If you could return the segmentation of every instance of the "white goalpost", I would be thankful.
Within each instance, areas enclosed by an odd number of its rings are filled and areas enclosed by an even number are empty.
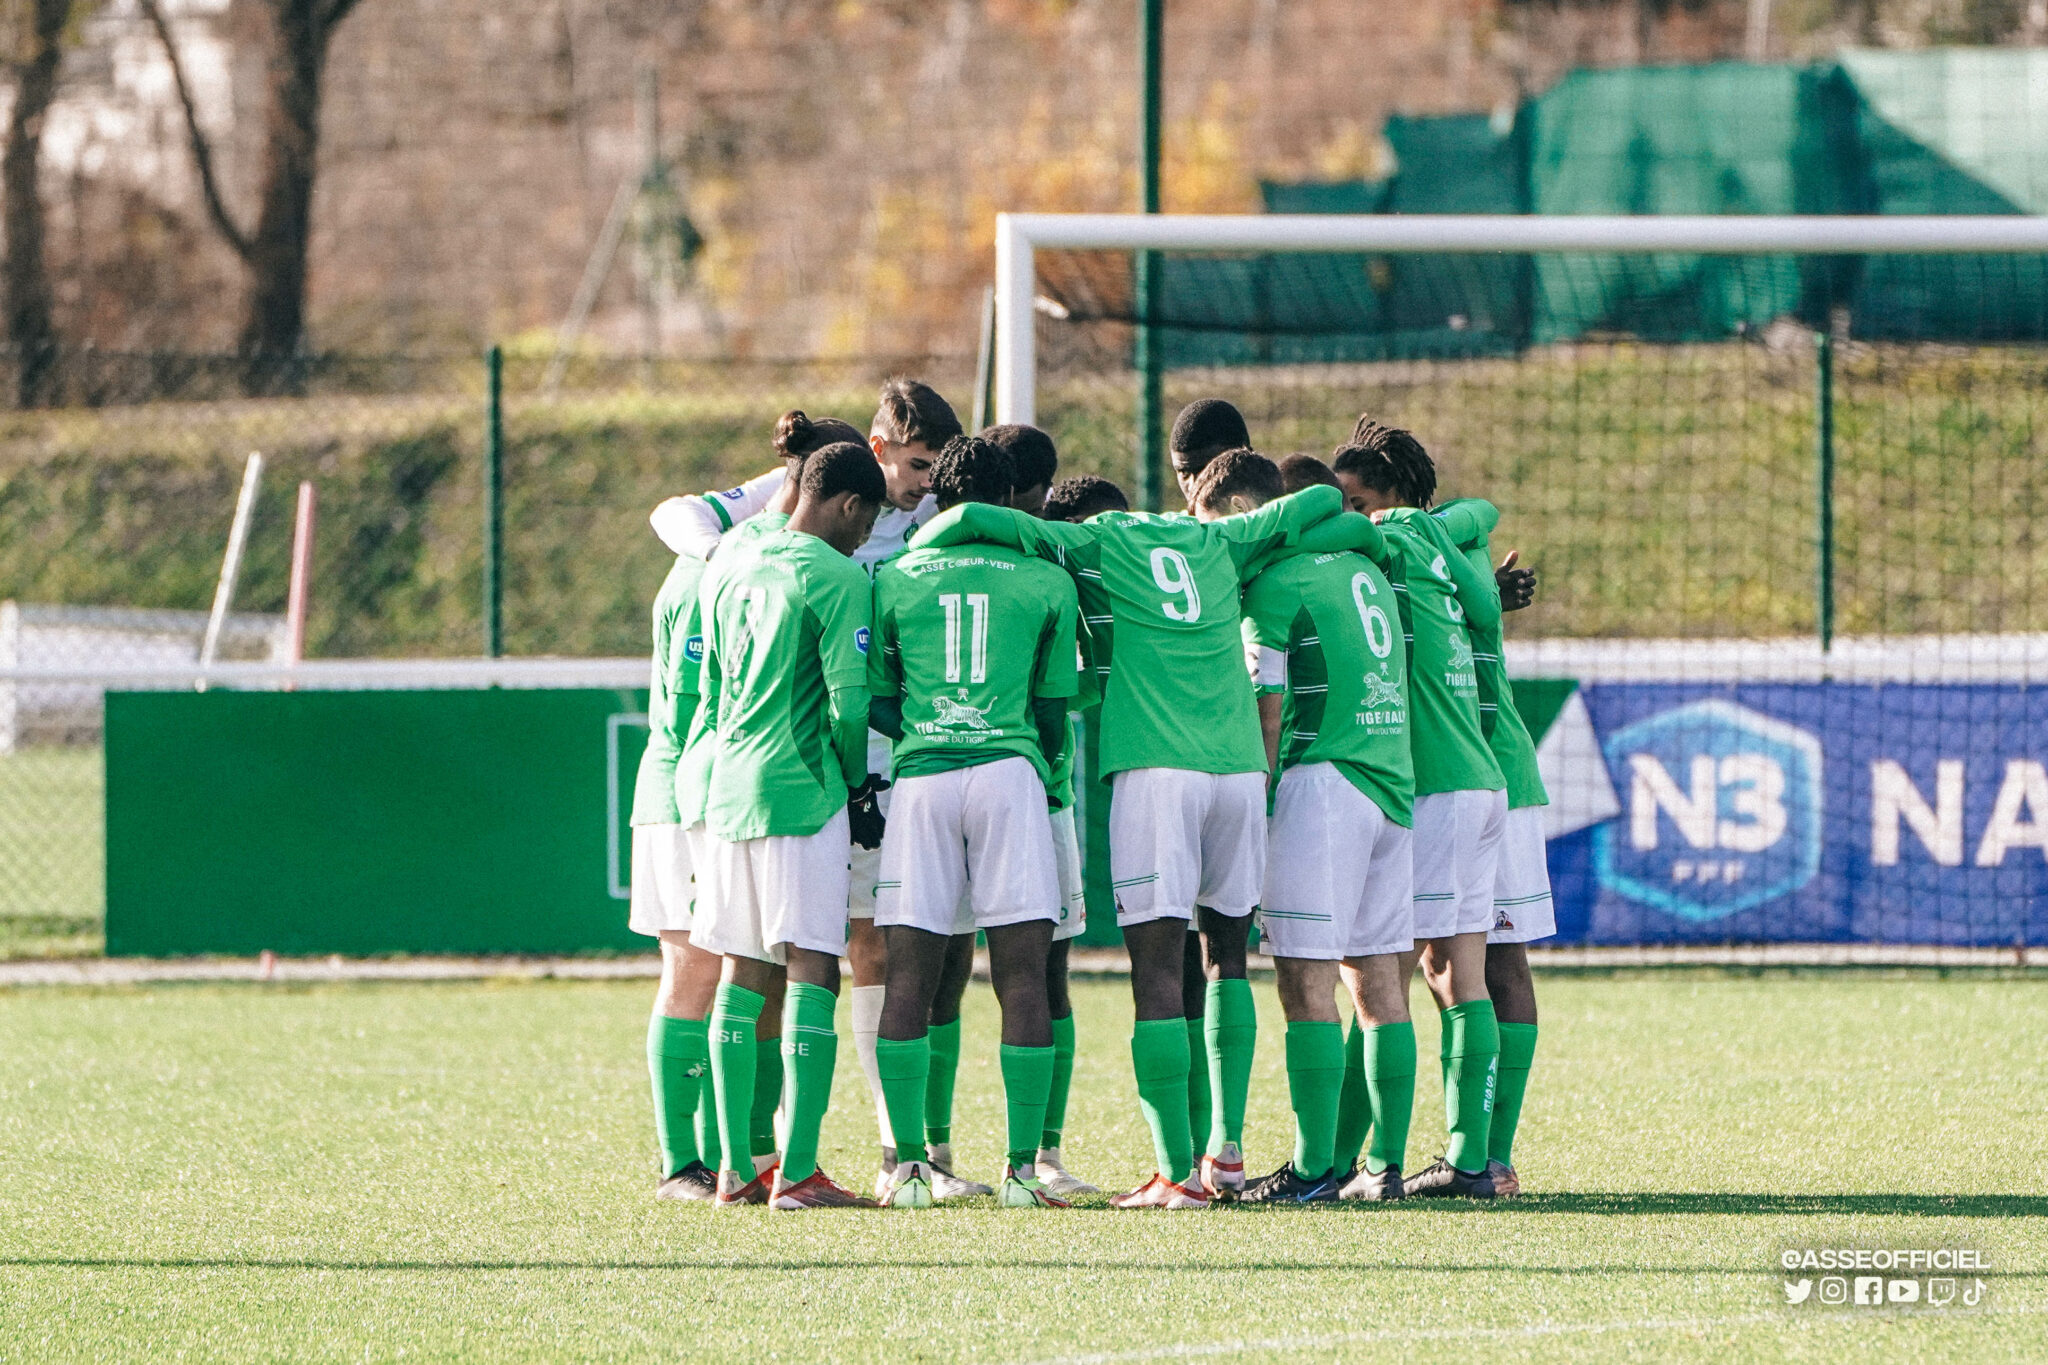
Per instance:
[[[1184,215],[999,213],[996,231],[996,419],[1000,423],[1033,423],[1035,416],[1035,251],[1042,249],[1203,252],[1343,252],[1393,254],[1583,253],[1620,254],[1688,253],[1719,256],[1808,255],[2048,254],[2048,216],[1736,216]]]

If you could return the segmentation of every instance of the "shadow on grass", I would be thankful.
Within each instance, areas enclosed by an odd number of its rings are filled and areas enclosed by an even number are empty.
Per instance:
[[[1614,1215],[1869,1216],[1974,1218],[2048,1217],[2048,1197],[2020,1195],[1931,1195],[1880,1193],[1850,1194],[1771,1194],[1639,1192],[1619,1193],[1585,1192],[1525,1195],[1486,1206],[1466,1202],[1462,1207],[1529,1214],[1560,1213]]]

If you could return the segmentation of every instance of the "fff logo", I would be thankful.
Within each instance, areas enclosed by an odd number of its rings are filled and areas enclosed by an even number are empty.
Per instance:
[[[1728,701],[1707,699],[1636,722],[1607,738],[1603,748],[1612,775],[1627,794],[1621,816],[1595,830],[1595,870],[1603,888],[1695,923],[1717,920],[1800,889],[1817,874],[1821,839],[1822,750],[1817,739],[1806,731]]]

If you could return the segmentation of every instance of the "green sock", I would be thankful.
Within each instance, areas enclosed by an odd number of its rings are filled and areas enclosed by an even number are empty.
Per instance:
[[[1476,1172],[1485,1169],[1500,1041],[1493,1005],[1489,999],[1462,1003],[1442,1012],[1444,1028],[1451,1041],[1446,1094],[1446,1113],[1450,1132],[1446,1160],[1459,1171]]]
[[[1214,1124],[1207,1137],[1208,1151],[1216,1153],[1225,1141],[1242,1147],[1244,1120],[1256,1042],[1256,1010],[1248,980],[1226,979],[1208,983],[1205,995],[1205,1036],[1208,1072],[1214,1097]]]
[[[718,987],[708,1025],[715,1106],[721,1137],[721,1170],[733,1170],[750,1181],[755,1173],[748,1162],[751,1115],[755,1097],[758,1056],[756,1024],[766,998],[743,987],[726,982]]]
[[[721,1164],[723,1145],[717,1114],[716,1100],[707,1061],[707,1068],[694,1114],[694,1125],[700,1160],[715,1172]]]
[[[781,1168],[783,1180],[793,1183],[808,1178],[816,1169],[821,1123],[829,1107],[838,1043],[835,1025],[836,995],[819,985],[791,982],[785,996],[782,1050],[785,1079],[784,1111],[787,1130]]]
[[[1188,1125],[1190,1077],[1189,1021],[1179,1017],[1135,1022],[1131,1049],[1141,1109],[1153,1136],[1158,1172],[1176,1183],[1185,1182],[1193,1167],[1192,1144]]]
[[[1506,1165],[1512,1166],[1512,1149],[1537,1040],[1538,1025],[1502,1022],[1497,1024],[1499,1035],[1499,1061],[1496,1091],[1488,1144],[1488,1156]]]
[[[1365,1144],[1372,1120],[1372,1105],[1364,1068],[1363,1033],[1355,1014],[1344,1037],[1344,1073],[1340,1092],[1332,1162],[1342,1174],[1355,1168]]]
[[[1370,1096],[1373,1124],[1371,1144],[1366,1159],[1366,1171],[1376,1174],[1391,1166],[1403,1166],[1413,1105],[1417,1060],[1413,1023],[1403,1022],[1372,1027],[1362,1041],[1364,1085]]]
[[[753,1157],[775,1154],[779,1146],[776,1124],[778,1106],[782,1098],[785,1072],[779,1035],[756,1039],[756,1080],[750,1116],[748,1151]],[[787,1022],[782,1027],[787,1032]]]
[[[929,1027],[930,1061],[924,1104],[924,1128],[927,1145],[949,1143],[954,1096],[961,1044],[961,1021],[957,1018],[945,1024],[934,1024]]]
[[[1212,1096],[1209,1070],[1207,1065],[1206,1018],[1187,1019],[1185,1030],[1191,1062],[1188,1084],[1189,1102],[1187,1108],[1192,1145],[1197,1154],[1206,1147],[1212,1125]],[[1204,1059],[1201,1064],[1194,1064],[1195,1057]]]
[[[707,1021],[679,1019],[651,1014],[646,1043],[658,1142],[661,1150],[664,1180],[699,1158],[694,1117],[709,1061]]]
[[[911,1135],[897,1140],[896,1157],[899,1162],[929,1160],[922,1136],[931,1051],[927,1035],[911,1040],[877,1039],[877,1069],[892,1133]]]
[[[1046,1106],[1055,1060],[1053,1046],[1031,1047],[1003,1044],[1000,1049],[1000,1063],[1006,1100],[1008,1165],[1028,1174],[1034,1170],[1037,1144],[1044,1130]]]
[[[1071,1014],[1065,1017],[1052,1019],[1053,1065],[1049,1086],[1044,1126],[1038,1145],[1043,1148],[1056,1149],[1060,1146],[1075,1054],[1075,1019]]]
[[[1334,1022],[1289,1022],[1285,1037],[1286,1063],[1291,1104],[1296,1117],[1295,1170],[1306,1178],[1318,1177],[1333,1167],[1338,1108],[1345,1067],[1345,1048],[1342,1027]]]

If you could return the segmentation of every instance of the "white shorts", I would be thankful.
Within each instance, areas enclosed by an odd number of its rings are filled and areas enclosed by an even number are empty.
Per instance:
[[[1413,854],[1415,920],[1414,935],[1417,941],[1488,931],[1494,923],[1493,904],[1498,857],[1506,814],[1506,791],[1465,790],[1419,796],[1414,803]]]
[[[1170,768],[1121,770],[1113,776],[1109,832],[1112,882],[1118,907],[1118,924],[1126,926],[1167,918],[1190,919],[1197,904],[1231,917],[1249,915],[1261,895],[1264,879],[1266,774],[1259,772],[1218,775]]]
[[[851,851],[849,917],[855,919],[874,919],[876,912],[876,887],[881,878],[881,850],[852,846]],[[892,742],[878,732],[870,730],[868,738],[868,767],[871,774],[886,776],[890,769]],[[890,813],[894,784],[877,795],[878,806],[885,819]]]
[[[1544,829],[1544,806],[1530,806],[1507,811],[1495,880],[1493,925],[1488,935],[1488,943],[1525,943],[1553,936],[1556,932],[1554,905],[1548,873]]]
[[[1078,938],[1086,929],[1086,889],[1084,868],[1073,805],[1051,814],[1050,819],[1054,850],[1054,864],[1061,900],[1061,917],[1054,934],[1054,942]]]
[[[1277,786],[1267,845],[1267,872],[1258,923],[1273,956],[1326,960],[1404,952],[1413,947],[1412,832],[1387,819],[1380,807],[1327,762],[1288,768]]]
[[[1060,895],[1043,781],[1027,758],[1013,756],[992,762],[898,781],[883,843],[875,919],[877,926],[903,925],[945,935],[1059,917]],[[956,915],[964,896],[971,906],[971,923],[963,930]]]
[[[843,953],[847,942],[848,828],[846,812],[841,808],[817,833],[806,836],[771,836],[732,843],[709,835],[700,842],[707,856],[699,863],[701,891],[692,943],[708,952],[784,964],[787,946],[833,954]]]
[[[636,825],[631,828],[629,930],[651,937],[663,932],[688,933],[692,927],[692,904],[694,895],[693,860],[682,826],[674,823]]]

